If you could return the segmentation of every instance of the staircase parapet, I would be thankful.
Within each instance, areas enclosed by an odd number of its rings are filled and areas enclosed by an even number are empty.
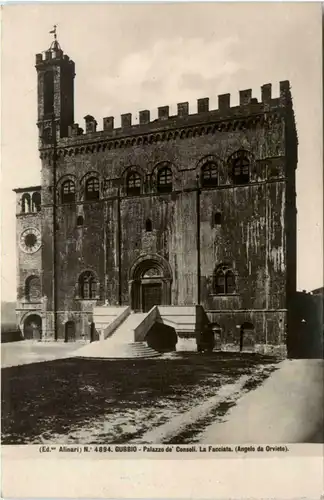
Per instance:
[[[120,325],[129,315],[131,311],[130,306],[100,306],[94,308],[93,316],[96,327],[100,332],[100,340],[104,340],[112,335]]]
[[[185,333],[190,334],[195,334],[199,331],[200,327],[198,319],[200,317],[197,308],[201,306],[158,306],[159,316],[157,320],[159,322],[172,327],[176,330],[177,334]]]
[[[147,313],[146,315],[141,322],[134,330],[134,338],[135,342],[143,342],[147,333],[158,319],[159,313],[158,308],[157,306],[153,306]]]

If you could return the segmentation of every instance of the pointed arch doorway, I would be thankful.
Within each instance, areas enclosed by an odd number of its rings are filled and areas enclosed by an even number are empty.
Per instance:
[[[131,308],[136,311],[148,312],[154,305],[171,305],[171,289],[172,275],[170,267],[167,261],[160,256],[156,255],[148,255],[141,257],[135,261],[130,271],[129,292],[131,299]]]

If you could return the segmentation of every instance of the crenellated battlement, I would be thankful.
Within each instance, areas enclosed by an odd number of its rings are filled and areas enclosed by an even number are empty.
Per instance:
[[[112,116],[103,118],[103,127],[102,131],[97,131],[97,122],[93,116],[87,114],[84,118],[85,122],[85,134],[83,128],[79,127],[79,124],[74,124],[69,127],[69,137],[76,137],[81,135],[96,134],[104,132],[110,135],[130,135],[137,132],[144,126],[148,129],[154,131],[159,128],[164,128],[167,126],[174,126],[177,121],[181,127],[187,122],[188,125],[202,118],[207,121],[228,118],[233,118],[242,116],[246,116],[268,111],[272,108],[285,105],[290,98],[290,86],[288,81],[282,81],[280,84],[280,95],[274,98],[272,95],[272,86],[269,82],[261,87],[261,101],[253,97],[251,89],[243,90],[239,90],[239,105],[231,107],[231,98],[230,94],[226,94],[218,95],[218,108],[211,110],[208,97],[200,98],[197,101],[197,112],[190,115],[189,102],[182,102],[177,104],[177,115],[170,115],[169,106],[160,106],[157,110],[157,119],[151,120],[151,114],[149,110],[141,110],[138,114],[138,123],[133,123],[131,113],[125,113],[121,115],[121,127],[114,127],[115,118]]]
[[[121,127],[115,127],[115,120],[113,116],[103,118],[103,130],[97,130],[97,122],[93,116],[89,114],[84,117],[85,123],[84,129],[76,123],[68,127],[67,137],[60,138],[58,142],[58,148],[77,147],[78,152],[93,150],[88,148],[91,144],[104,142],[108,141],[109,148],[127,147],[159,141],[190,137],[207,133],[213,133],[217,131],[232,131],[254,127],[269,119],[265,117],[272,115],[272,119],[280,120],[281,111],[285,108],[289,108],[292,102],[289,81],[281,81],[279,85],[279,95],[275,97],[272,94],[272,84],[269,83],[261,86],[261,101],[252,96],[252,89],[239,90],[239,104],[231,107],[231,94],[218,95],[218,109],[210,109],[210,104],[208,96],[197,100],[197,112],[190,114],[189,102],[182,102],[177,104],[177,114],[171,115],[169,106],[160,106],[157,110],[157,118],[152,120],[150,110],[141,110],[136,119],[137,123],[133,123],[132,113],[125,113],[121,115]],[[48,145],[40,149],[45,151],[52,146]],[[47,153],[41,153],[41,157],[46,157]],[[101,149],[105,149],[105,145],[100,145]]]
[[[47,66],[53,64],[57,65],[62,63],[64,66],[71,67],[74,71],[75,65],[74,60],[71,60],[69,56],[63,52],[63,51],[59,46],[55,46],[41,53],[36,54],[35,61],[36,69],[40,69],[43,66]]]

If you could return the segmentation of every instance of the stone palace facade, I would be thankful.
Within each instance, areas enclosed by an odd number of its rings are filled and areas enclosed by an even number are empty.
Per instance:
[[[262,85],[260,101],[253,97],[251,90],[239,91],[239,105],[232,107],[229,94],[218,95],[218,109],[209,110],[209,98],[198,99],[196,112],[191,114],[187,102],[178,103],[176,115],[170,115],[168,106],[158,107],[158,119],[151,120],[149,110],[139,111],[138,122],[133,124],[131,114],[122,114],[120,127],[114,127],[114,117],[104,117],[102,130],[98,130],[95,118],[89,114],[85,116],[85,130],[74,122],[74,90],[75,64],[63,51],[55,38],[49,50],[37,56],[39,152],[41,160],[41,185],[16,189],[17,207],[18,288],[17,321],[25,338],[67,341],[96,338],[92,312],[95,304],[130,305],[134,311],[147,311],[154,305],[202,305],[210,321],[219,328],[222,343],[240,344],[244,331],[249,332],[251,342],[276,345],[284,343],[290,323],[290,300],[296,289],[296,199],[295,176],[297,164],[297,136],[289,81],[281,81],[279,97],[273,97],[271,84]]]

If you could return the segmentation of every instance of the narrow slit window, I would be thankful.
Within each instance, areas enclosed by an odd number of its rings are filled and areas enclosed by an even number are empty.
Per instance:
[[[215,212],[214,215],[214,225],[221,225],[222,223],[222,216],[221,212]]]
[[[84,225],[84,220],[83,215],[82,217],[81,215],[77,217],[77,226],[80,227]]]
[[[147,219],[145,224],[145,228],[146,232],[152,232],[152,223],[151,219]]]

